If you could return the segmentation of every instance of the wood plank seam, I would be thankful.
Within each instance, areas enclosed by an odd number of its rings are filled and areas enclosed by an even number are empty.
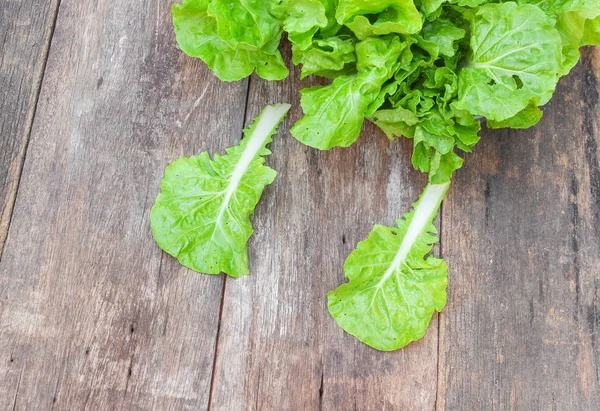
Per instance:
[[[600,239],[600,165],[598,159],[598,145],[595,137],[596,133],[594,125],[594,119],[597,114],[595,109],[598,105],[599,99],[598,83],[593,70],[595,66],[592,52],[582,54],[582,64],[591,69],[586,72],[583,78],[584,86],[582,90],[584,102],[588,103],[584,106],[585,113],[582,117],[583,121],[584,140],[584,153],[586,162],[589,169],[590,177],[590,191],[593,209],[593,216],[596,236]]]
[[[434,411],[440,409],[440,405],[443,401],[444,388],[439,386],[443,383],[442,372],[443,374],[443,364],[441,360],[441,353],[443,333],[442,328],[442,315],[444,314],[444,310],[437,313],[437,348],[436,371],[435,393],[434,406]],[[439,253],[439,258],[444,259],[443,234],[443,222],[444,208],[446,201],[443,201],[440,207],[438,216],[439,226],[438,233],[439,243],[438,247]],[[447,198],[450,196],[452,191],[452,185],[446,197]],[[449,277],[448,288],[452,286],[452,285]]]
[[[207,410],[211,410],[216,368],[218,355],[218,348],[224,305],[225,294],[227,282],[227,276],[223,274],[223,279],[221,291],[221,297],[215,342],[215,347],[212,366],[209,390],[209,394]],[[244,111],[244,117],[242,123],[242,127],[246,127],[246,123],[248,115],[248,110],[250,91],[252,76],[249,76],[247,82],[246,95]],[[243,131],[239,133],[242,138],[243,136]]]
[[[5,243],[7,239],[11,224],[15,204],[21,179],[26,156],[39,99],[40,94],[43,82],[49,53],[60,7],[61,0],[57,0],[56,6],[53,11],[52,21],[48,33],[44,39],[44,44],[42,48],[42,57],[38,67],[34,76],[35,78],[34,92],[29,107],[26,119],[26,123],[21,145],[18,151],[19,160],[15,172],[16,176],[13,189],[9,188],[7,192],[8,197],[5,201],[4,207],[0,212],[0,260],[1,262]]]
[[[321,376],[319,390],[319,411],[323,411],[323,405],[324,387],[324,373],[323,360],[321,356]]]
[[[221,327],[221,323],[223,312],[224,303],[227,280],[228,277],[224,276],[222,284],[221,294],[221,298],[219,310],[219,315],[217,325],[216,335],[215,340],[215,346],[212,365],[211,376],[209,390],[209,394],[207,410],[210,411],[212,402],[212,398],[214,386],[216,365],[218,354],[218,346]]]
[[[595,73],[598,68],[597,50],[591,51],[582,54],[582,63],[591,68],[587,70],[583,78],[584,87],[582,89],[585,110],[582,116],[582,125],[584,136],[584,155],[589,174],[589,192],[591,199],[593,225],[596,238],[600,243],[600,166],[597,138],[598,132],[595,120],[597,115],[600,96],[598,80]],[[598,335],[597,325],[600,321],[599,313],[597,311],[598,281],[596,279],[594,289],[594,299],[591,306],[587,308],[587,320],[592,339],[592,361],[598,385],[600,385],[600,373]],[[576,266],[577,280],[577,300],[578,314],[585,315],[585,305],[580,304],[581,285],[580,278],[580,268]],[[579,238],[574,238],[575,245],[574,249],[576,257],[579,257]],[[579,258],[576,263],[580,264]]]

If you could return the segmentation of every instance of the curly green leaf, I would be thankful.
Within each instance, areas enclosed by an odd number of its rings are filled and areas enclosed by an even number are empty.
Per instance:
[[[346,260],[344,270],[349,282],[328,293],[328,307],[332,316],[343,329],[371,347],[383,351],[395,350],[423,337],[434,312],[442,309],[446,303],[447,267],[445,262],[429,255],[434,244],[438,241],[433,220],[449,187],[450,182],[442,184],[428,184],[414,210],[397,221],[397,227],[392,228],[376,225],[366,240],[362,241]]]
[[[161,186],[161,191],[151,212],[151,223],[153,236],[161,248],[179,260],[180,264],[199,272],[209,274],[218,274],[222,272],[237,277],[248,274],[247,242],[253,231],[250,218],[266,186],[273,182],[277,172],[265,165],[263,157],[271,153],[266,147],[290,107],[287,103],[266,107],[245,132],[245,137],[238,146],[228,148],[226,156],[215,155],[212,160],[207,152],[194,156],[177,160],[167,168]]]

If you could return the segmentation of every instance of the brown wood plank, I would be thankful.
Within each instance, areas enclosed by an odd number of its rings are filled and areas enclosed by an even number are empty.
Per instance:
[[[599,164],[600,126],[599,86],[600,51],[587,49],[580,64],[568,78],[562,80],[557,93],[545,110],[545,119],[534,129],[488,132],[474,155],[468,157],[464,169],[458,172],[450,196],[443,209],[443,253],[450,265],[449,303],[441,318],[440,398],[439,409],[542,410],[597,410],[600,399],[600,172]]]
[[[254,216],[255,232],[250,245],[251,275],[246,278],[226,280],[225,294],[212,396],[211,410],[383,410],[425,410],[434,408],[437,372],[437,318],[425,339],[395,353],[380,353],[362,344],[341,330],[327,312],[326,293],[343,282],[343,261],[357,242],[365,238],[375,223],[392,225],[406,210],[424,184],[424,176],[413,171],[410,162],[410,144],[397,142],[389,144],[386,138],[372,126],[367,127],[358,143],[350,148],[322,152],[303,146],[286,131],[300,115],[298,88],[309,84],[297,81],[298,71],[294,70],[290,79],[277,84],[252,78],[247,118],[251,118],[267,103],[292,102],[293,110],[272,146],[273,155],[266,161],[279,172],[277,180],[266,192]]]
[[[58,8],[58,0],[46,1],[39,0],[23,1],[14,1],[0,0],[0,7],[0,258],[7,234],[30,132],[43,74],[43,70],[48,51],[56,13]]]
[[[223,278],[196,275],[180,267],[174,260],[163,255],[151,237],[148,218],[165,165],[178,157],[206,149],[217,151],[239,140],[247,92],[247,83],[225,84],[217,80],[200,62],[185,57],[176,48],[173,36],[169,3],[132,0],[89,2],[62,0],[13,218],[0,267],[0,409],[32,410],[37,409],[194,409],[207,407]]]

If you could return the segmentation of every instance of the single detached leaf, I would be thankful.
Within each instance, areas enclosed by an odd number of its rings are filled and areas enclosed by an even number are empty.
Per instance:
[[[383,351],[395,350],[423,337],[434,311],[441,311],[446,303],[447,267],[445,261],[429,256],[434,244],[438,241],[433,221],[450,184],[431,184],[426,187],[414,210],[397,221],[397,227],[392,228],[376,225],[366,240],[362,241],[346,260],[344,270],[349,282],[328,293],[328,306],[330,314],[343,329],[371,347]]]
[[[217,274],[223,272],[235,277],[248,274],[247,243],[253,231],[250,219],[266,185],[273,182],[277,172],[264,165],[264,156],[271,154],[266,147],[290,107],[287,103],[266,107],[245,132],[245,136],[239,145],[229,148],[226,155],[215,155],[212,161],[207,151],[195,156],[178,159],[166,169],[161,185],[161,191],[151,212],[151,223],[153,236],[162,249],[179,260],[182,265],[202,273]]]

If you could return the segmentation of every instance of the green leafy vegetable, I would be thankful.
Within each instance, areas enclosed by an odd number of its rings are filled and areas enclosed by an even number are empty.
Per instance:
[[[266,147],[290,106],[283,104],[266,107],[245,132],[245,136],[239,145],[229,148],[226,155],[215,155],[212,161],[207,151],[195,156],[178,159],[166,169],[160,192],[151,213],[152,234],[161,248],[178,259],[181,264],[196,271],[208,274],[218,274],[223,272],[235,277],[248,274],[247,243],[253,230],[249,219],[266,185],[272,184],[277,172],[264,165],[264,156],[271,154]]]
[[[463,154],[472,152],[483,124],[491,128],[526,128],[535,125],[543,117],[542,106],[549,101],[560,78],[568,73],[578,61],[581,46],[600,44],[600,1],[596,0],[186,0],[172,9],[178,44],[188,54],[202,59],[222,80],[237,80],[255,72],[264,79],[283,79],[289,73],[278,47],[283,37],[291,43],[292,63],[302,66],[301,78],[313,75],[331,79],[330,83],[301,90],[301,103],[304,115],[291,129],[292,135],[304,144],[324,150],[351,145],[359,138],[365,119],[375,123],[390,140],[403,137],[413,140],[412,165],[429,176],[429,184],[414,212],[406,215],[395,228],[376,226],[367,240],[361,242],[346,262],[345,269],[349,282],[329,295],[329,308],[337,323],[360,340],[380,350],[397,349],[422,336],[434,311],[440,311],[445,302],[446,264],[428,255],[435,240],[432,221],[454,172],[463,166]]]
[[[263,8],[259,16],[239,11],[245,9],[241,2],[233,2],[202,0],[185,0],[183,4],[174,5],[172,11],[177,40],[182,50],[191,56],[201,58],[215,73],[223,81],[236,81],[248,76],[254,71],[263,78],[270,80],[279,80],[288,76],[288,72],[278,48],[281,30],[273,20],[263,21],[263,17],[269,15]],[[257,24],[241,31],[237,23],[253,21],[254,16],[261,24]],[[235,24],[227,24],[234,15],[236,17]],[[235,5],[224,3],[236,3]]]
[[[459,99],[455,107],[468,111],[475,115],[483,116],[490,120],[501,121],[514,116],[527,107],[531,99],[537,99],[540,104],[545,104],[550,98],[556,86],[561,68],[562,52],[560,36],[544,12],[536,6],[530,5],[519,6],[514,3],[488,4],[480,7],[471,19],[471,34],[469,63],[459,74]]]
[[[393,228],[376,225],[366,240],[359,243],[356,249],[346,260],[344,269],[349,282],[328,293],[328,305],[331,315],[343,329],[371,347],[384,351],[395,350],[423,337],[434,311],[440,311],[446,303],[447,265],[443,260],[428,256],[438,239],[433,234],[438,234],[433,222],[450,183],[428,185],[412,212],[405,215],[404,219],[397,221],[397,227]]]
[[[292,135],[305,144],[324,150],[352,145],[358,138],[366,118],[381,127],[389,138],[405,137],[414,139],[413,166],[428,174],[432,183],[445,183],[462,164],[461,153],[469,153],[478,140],[482,121],[494,128],[503,127],[525,128],[533,125],[543,117],[540,108],[549,100],[560,77],[568,73],[578,59],[580,46],[600,43],[600,3],[596,0],[518,0],[514,2],[473,0],[184,0],[183,4],[174,6],[173,13],[178,43],[186,53],[203,59],[222,80],[236,80],[255,72],[265,79],[282,79],[289,73],[277,48],[284,32],[292,45],[292,61],[302,66],[301,77],[315,75],[333,79],[330,85],[302,89],[302,107],[305,115],[292,129]]]

